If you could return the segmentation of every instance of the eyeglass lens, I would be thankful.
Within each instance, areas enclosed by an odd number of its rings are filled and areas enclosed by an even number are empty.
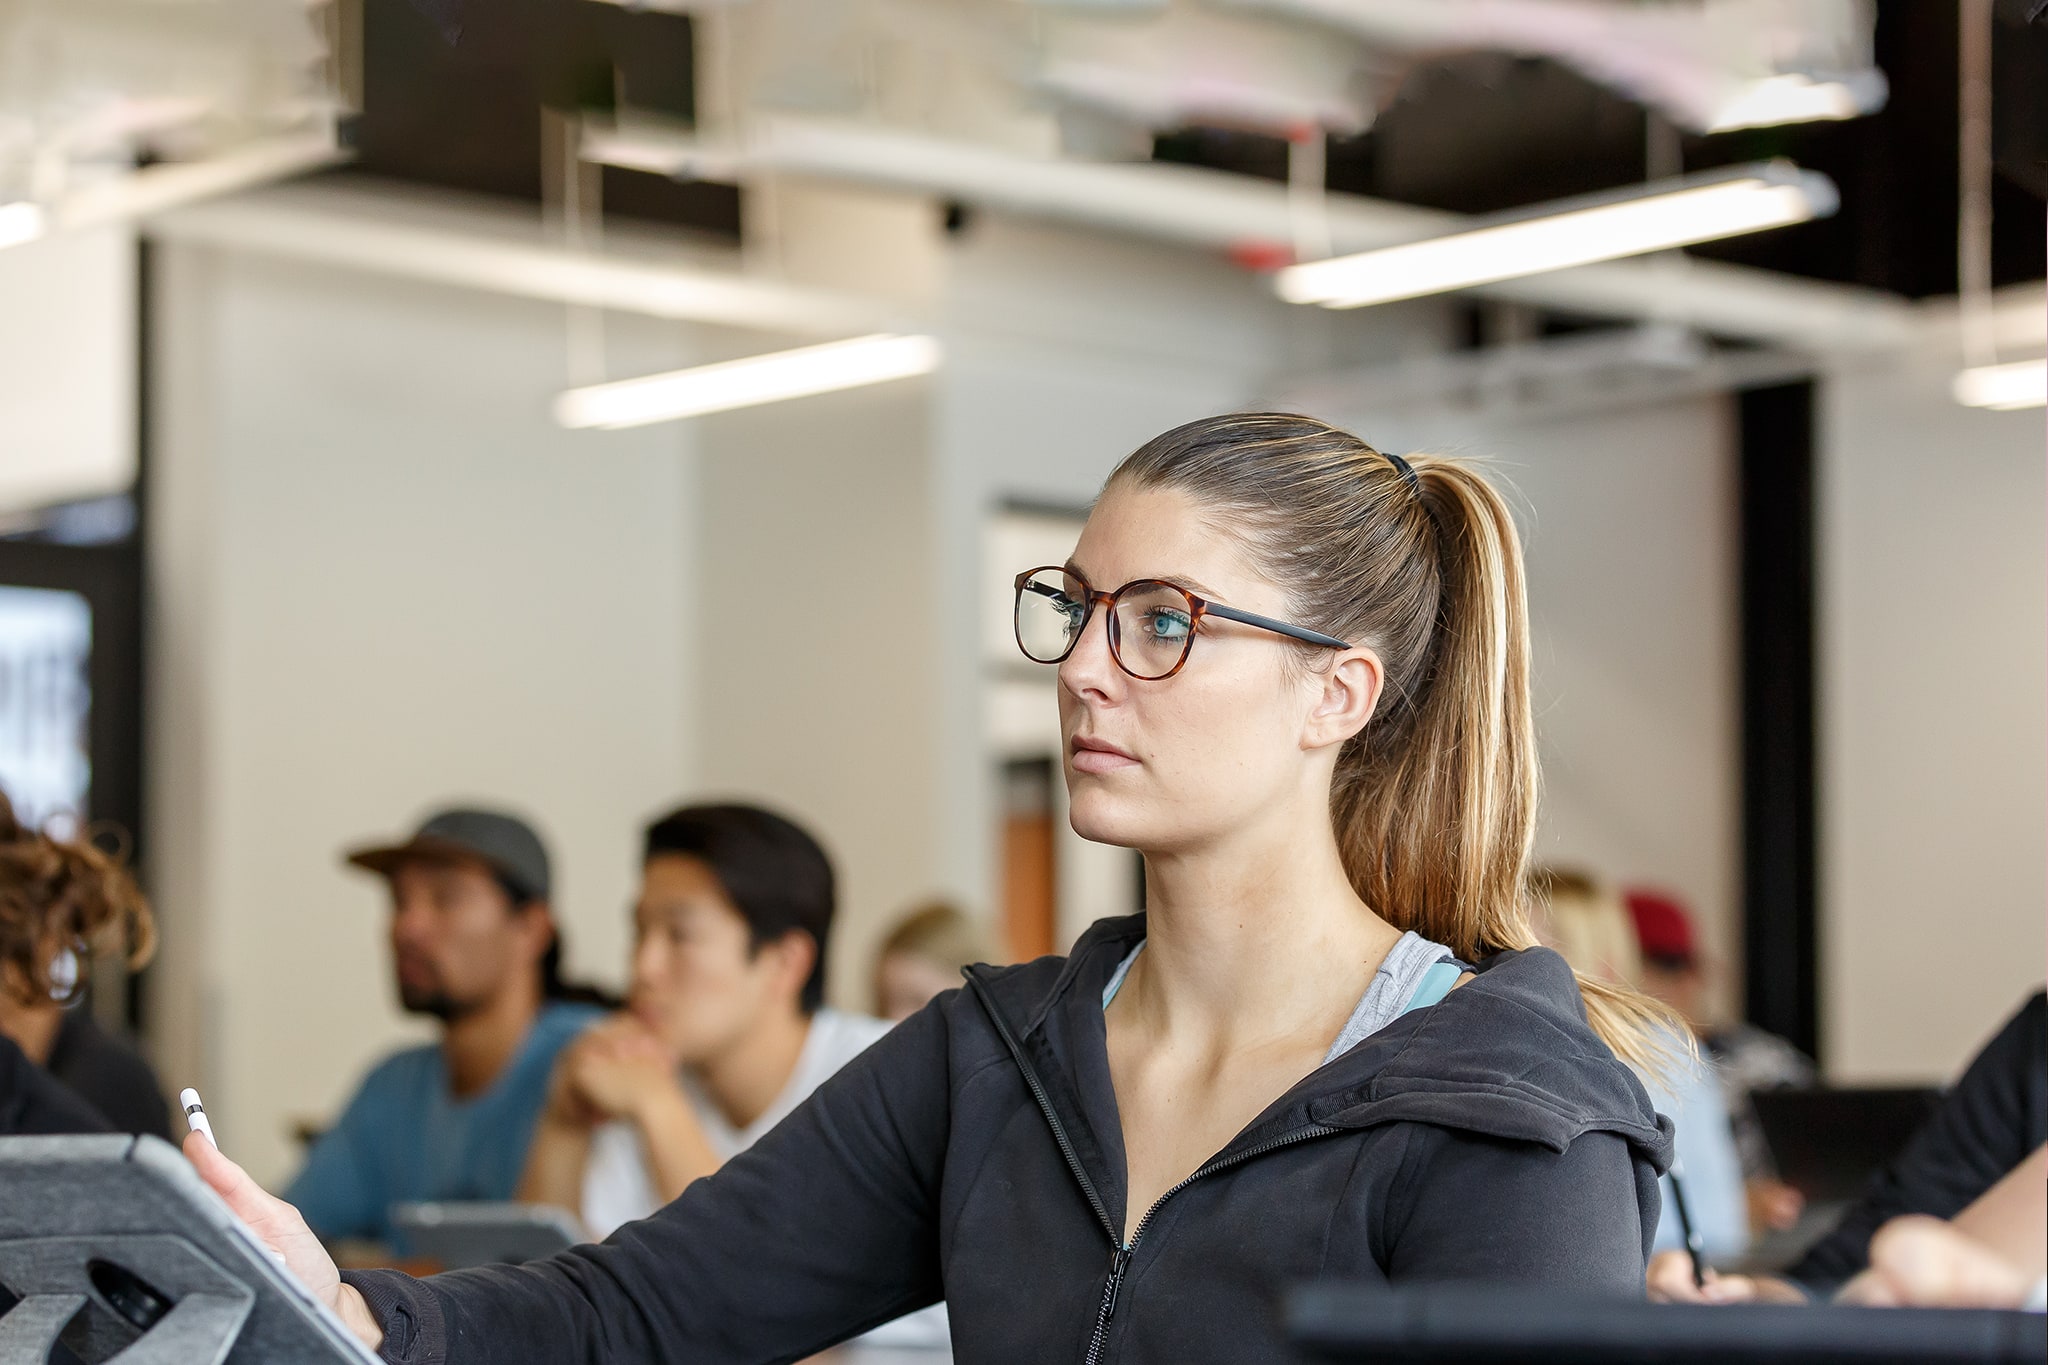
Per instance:
[[[1142,582],[1127,586],[1117,597],[1110,641],[1115,661],[1127,672],[1142,679],[1159,679],[1171,673],[1179,665],[1191,642],[1194,620],[1193,605],[1185,593],[1169,584]],[[1039,662],[1056,663],[1067,657],[1083,628],[1088,615],[1087,586],[1072,575],[1049,569],[1034,573],[1017,593],[1016,635],[1025,655]]]

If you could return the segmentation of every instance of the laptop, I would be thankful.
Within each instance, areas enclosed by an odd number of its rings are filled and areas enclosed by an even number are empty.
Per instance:
[[[1942,1091],[1923,1087],[1763,1089],[1749,1095],[1780,1177],[1816,1204],[1841,1204],[1859,1197],[1871,1175],[1892,1161],[1938,1106]]]
[[[577,1219],[565,1210],[550,1206],[509,1202],[443,1202],[401,1203],[392,1207],[392,1223],[401,1235],[409,1254],[449,1270],[496,1264],[516,1264],[545,1257],[589,1240]]]

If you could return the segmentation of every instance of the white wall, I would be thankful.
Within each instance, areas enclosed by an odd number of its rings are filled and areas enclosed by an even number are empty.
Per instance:
[[[1712,396],[1662,400],[1566,415],[1510,419],[1479,413],[1410,411],[1359,426],[1372,440],[1483,459],[1514,502],[1526,553],[1533,653],[1533,688],[1544,778],[1537,857],[1586,867],[1615,881],[1670,889],[1691,907],[1710,962],[1713,1003],[1725,1011],[1740,1006],[1740,790],[1735,439],[1730,400]]]
[[[1960,408],[1946,393],[1960,354],[1952,335],[1934,331],[1924,349],[1887,365],[1844,372],[1824,387],[1820,482],[1822,1021],[1830,1075],[1841,1081],[1950,1078],[2019,1000],[2042,983],[2048,901],[2048,639],[2048,534],[2043,412],[1994,413]],[[2038,289],[2025,308],[2039,321]]]
[[[345,844],[403,830],[428,807],[449,799],[486,799],[531,811],[550,839],[573,968],[615,982],[621,975],[639,821],[690,788],[695,773],[692,472],[687,427],[595,434],[555,430],[545,406],[565,372],[560,309],[183,246],[165,247],[155,346],[163,377],[150,512],[155,587],[149,773],[164,962],[153,978],[158,1051],[168,1084],[204,1086],[224,1143],[264,1181],[290,1173],[289,1119],[330,1117],[374,1057],[430,1031],[392,1005],[381,886],[338,864]],[[653,369],[679,362],[680,332],[614,326],[617,363]]]
[[[931,385],[920,379],[703,419],[698,435],[704,520],[702,554],[689,581],[702,629],[702,795],[760,801],[799,820],[825,843],[838,876],[838,909],[830,952],[829,996],[841,1006],[870,1011],[875,942],[906,907],[939,889],[938,684],[934,661],[928,414]]]
[[[50,237],[0,251],[0,514],[53,502],[125,491],[133,481],[135,465],[135,238],[124,224]]]

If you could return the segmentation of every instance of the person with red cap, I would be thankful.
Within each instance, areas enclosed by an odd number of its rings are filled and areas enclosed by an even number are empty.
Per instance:
[[[1698,950],[1692,918],[1684,904],[1669,893],[1636,887],[1623,893],[1641,951],[1640,985],[1646,993],[1666,1003],[1685,1018],[1699,1039],[1725,1092],[1745,1182],[1752,1226],[1785,1229],[1796,1223],[1803,1207],[1803,1196],[1780,1179],[1749,1095],[1758,1090],[1812,1086],[1818,1077],[1814,1062],[1787,1040],[1745,1021],[1713,1023],[1705,1003],[1707,975]]]

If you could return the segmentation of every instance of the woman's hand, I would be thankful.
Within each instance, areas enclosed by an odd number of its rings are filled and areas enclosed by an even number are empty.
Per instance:
[[[340,1281],[338,1269],[295,1207],[264,1192],[238,1165],[226,1158],[200,1133],[187,1135],[182,1149],[197,1171],[297,1279],[333,1310],[356,1337],[373,1351],[382,1344],[383,1334],[359,1292]]]
[[[1808,1302],[1805,1294],[1789,1282],[1770,1276],[1724,1275],[1709,1269],[1704,1272],[1704,1283],[1696,1283],[1689,1253],[1681,1249],[1658,1253],[1652,1257],[1646,1278],[1648,1297],[1659,1302],[1707,1304],[1727,1304],[1753,1302],[1800,1304]]]

